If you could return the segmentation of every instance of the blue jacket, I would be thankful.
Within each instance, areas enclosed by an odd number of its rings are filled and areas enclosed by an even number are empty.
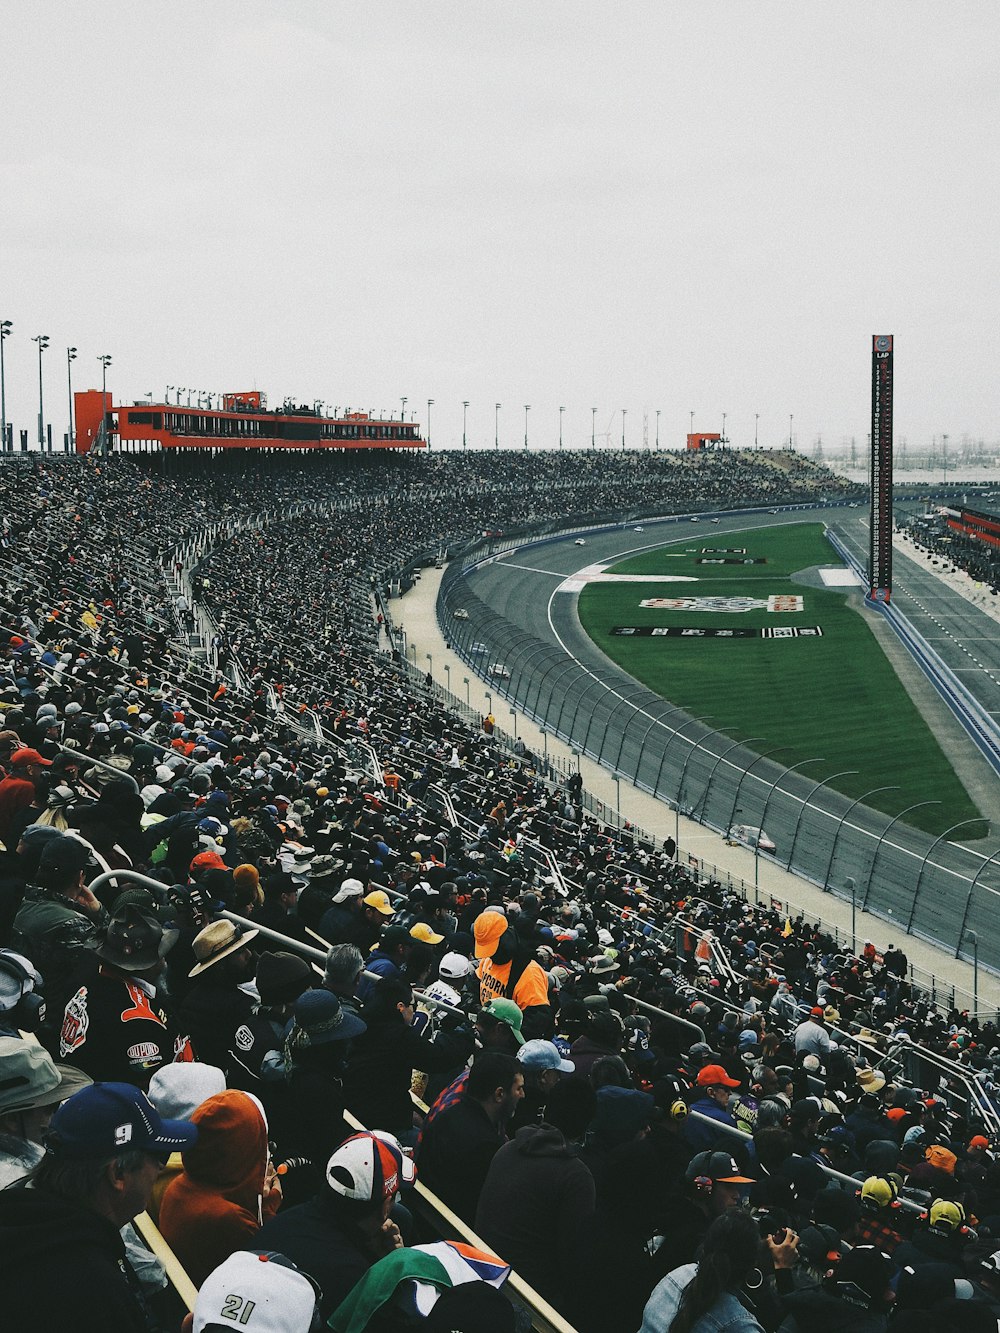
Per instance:
[[[689,1116],[683,1123],[682,1136],[692,1149],[692,1155],[698,1152],[724,1147],[728,1152],[731,1148],[732,1136],[715,1131],[709,1126]],[[735,1128],[736,1122],[733,1116],[707,1096],[692,1103],[690,1109],[709,1117],[722,1124]]]
[[[674,1270],[666,1275],[653,1290],[645,1308],[640,1333],[666,1333],[677,1313],[684,1291],[697,1272],[697,1264],[691,1263]],[[740,1302],[735,1295],[725,1291],[710,1309],[695,1322],[691,1333],[764,1333],[761,1324]]]

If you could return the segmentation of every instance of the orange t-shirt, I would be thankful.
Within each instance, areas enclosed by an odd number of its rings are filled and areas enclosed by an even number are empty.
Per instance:
[[[546,975],[538,963],[532,961],[526,967],[518,980],[511,997],[522,1011],[531,1007],[549,1004],[549,995]],[[495,966],[490,958],[484,958],[480,964],[478,975],[480,982],[480,1001],[483,1006],[493,999],[505,997],[513,963]]]

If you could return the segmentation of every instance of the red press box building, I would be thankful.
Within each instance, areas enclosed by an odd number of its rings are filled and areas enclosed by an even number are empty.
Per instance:
[[[76,452],[80,454],[107,449],[124,452],[146,452],[176,449],[413,449],[426,448],[418,423],[374,418],[367,413],[346,413],[338,417],[326,417],[307,407],[286,405],[280,411],[268,410],[265,396],[256,391],[223,395],[220,410],[166,403],[113,404],[111,394],[96,390],[75,393]]]

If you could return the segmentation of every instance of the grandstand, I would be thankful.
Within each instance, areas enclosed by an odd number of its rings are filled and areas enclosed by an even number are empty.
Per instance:
[[[566,1222],[534,1282],[515,1272],[504,1288],[535,1329],[631,1328],[664,1273],[691,1260],[715,1213],[705,1200],[727,1177],[694,1149],[733,1154],[768,1238],[830,1219],[830,1193],[842,1194],[837,1246],[859,1240],[859,1214],[878,1193],[864,1182],[902,1172],[892,1226],[917,1250],[940,1200],[991,1225],[1000,1197],[990,1146],[1000,1132],[994,1077],[1000,1065],[996,1024],[921,989],[901,950],[865,942],[858,953],[817,925],[676,859],[670,846],[591,814],[578,776],[552,774],[538,755],[504,745],[496,727],[449,707],[393,635],[391,597],[436,562],[475,550],[479,542],[645,514],[844,500],[851,494],[833,474],[796,456],[692,451],[688,454],[532,454],[384,456],[3,458],[0,468],[3,643],[0,944],[29,960],[20,983],[0,989],[5,1029],[21,1031],[37,967],[55,1011],[32,1022],[52,1053],[106,1081],[119,1029],[111,1022],[107,1048],[92,1056],[79,994],[108,970],[71,936],[44,938],[24,907],[43,902],[87,918],[91,945],[108,952],[122,924],[179,937],[141,994],[160,1007],[179,1051],[218,1050],[228,1088],[254,1092],[268,1112],[291,1208],[298,1179],[324,1178],[326,1160],[302,1160],[296,1146],[314,1103],[288,1100],[298,1087],[366,1089],[396,1065],[403,1026],[431,1043],[411,1126],[367,1124],[414,1141],[429,1106],[463,1076],[477,1028],[481,1042],[531,1037],[577,1067],[562,1083],[541,1079],[525,1056],[528,1091],[514,1144],[549,1126],[564,1158],[584,1163],[592,1178],[589,1211]],[[287,952],[319,965],[315,983],[368,1025],[337,1067],[308,1066],[316,1082],[295,1083],[295,1007],[309,984],[272,1002],[265,981]],[[418,1146],[415,1219],[400,1219],[408,1246],[445,1233],[489,1253],[496,1218],[461,1215],[424,1183]],[[471,972],[497,932],[512,942],[507,1018],[480,1015],[481,989]],[[207,1021],[188,973],[233,953],[249,959]],[[69,843],[84,847],[93,903],[77,909],[47,875]],[[332,961],[353,946],[370,965],[373,994],[363,1007],[332,979]],[[138,1227],[182,1301],[196,1300],[171,1244],[145,1216]],[[784,1250],[762,1249],[767,1328],[788,1292]],[[378,992],[390,983],[412,988],[424,1012],[400,1020],[378,1014]],[[557,1087],[598,1108],[578,1132],[557,1114]],[[167,1058],[132,1046],[130,1081],[145,1087]],[[542,975],[532,1003],[518,1002],[517,980]],[[8,1197],[0,1209],[0,1231],[18,1214]],[[153,1259],[146,1279],[154,1296],[163,1283]],[[954,1228],[960,1266],[974,1254]],[[343,1132],[362,1127],[348,1102]],[[502,1118],[492,1147],[507,1149]]]

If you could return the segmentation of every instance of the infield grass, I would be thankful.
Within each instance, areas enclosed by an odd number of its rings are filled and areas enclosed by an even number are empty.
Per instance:
[[[588,584],[579,595],[579,615],[584,628],[601,650],[643,684],[692,714],[710,714],[713,727],[734,729],[732,734],[765,738],[752,747],[759,753],[783,745],[782,764],[817,756],[826,762],[809,766],[809,776],[858,769],[858,776],[840,778],[830,785],[852,798],[881,785],[900,788],[873,796],[868,803],[890,815],[920,801],[940,801],[906,816],[908,823],[936,835],[951,825],[980,814],[877,642],[862,610],[855,610],[847,590],[808,586],[790,579],[794,572],[841,563],[818,523],[724,534],[703,522],[681,542],[614,563],[609,573],[694,576],[697,583]],[[769,614],[766,610],[712,613],[639,607],[640,600],[656,597],[712,596],[761,598],[790,594],[804,597],[802,612]],[[821,626],[822,638],[724,638],[614,637],[613,627],[646,625],[715,628]],[[747,558],[765,558],[766,565],[697,565],[702,548],[745,547]]]

